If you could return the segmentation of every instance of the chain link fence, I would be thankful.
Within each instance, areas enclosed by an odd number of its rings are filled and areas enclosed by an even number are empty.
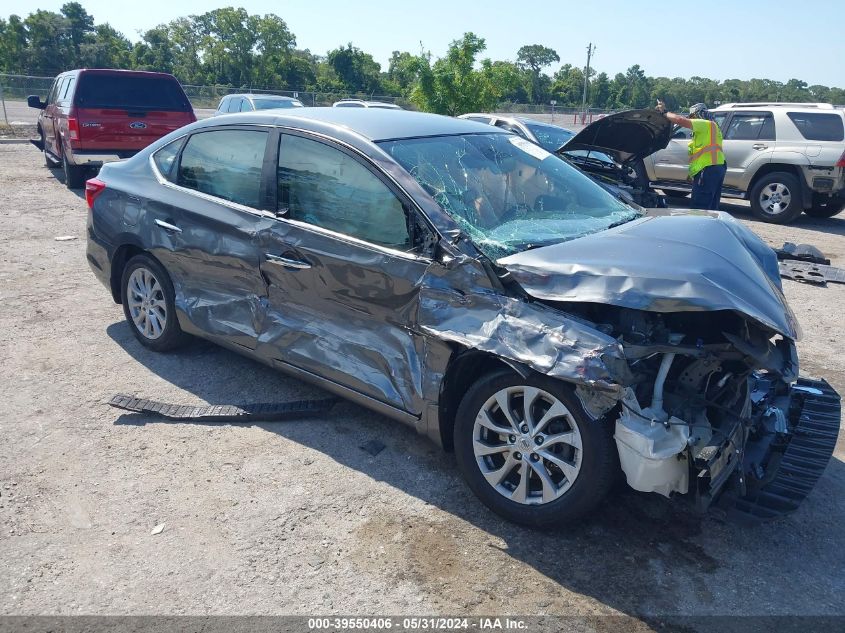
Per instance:
[[[405,109],[416,109],[406,98],[393,95],[356,94],[340,92],[299,91],[283,89],[261,88],[239,88],[223,85],[200,85],[182,84],[185,92],[195,109],[215,109],[224,95],[236,93],[273,94],[298,98],[305,106],[331,106],[334,102],[347,98],[352,98],[393,103]],[[565,108],[548,105],[503,102],[493,111],[519,116],[529,116],[561,125],[585,125],[611,112],[611,110],[588,109],[586,113],[579,108]],[[7,126],[10,118],[6,113],[6,101],[25,102],[27,95],[38,95],[44,99],[51,88],[54,78],[0,73],[0,115],[4,115]]]

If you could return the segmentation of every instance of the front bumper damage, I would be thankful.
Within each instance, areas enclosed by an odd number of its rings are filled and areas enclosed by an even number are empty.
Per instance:
[[[792,387],[786,412],[788,432],[783,434],[774,428],[757,438],[750,438],[743,452],[742,468],[735,471],[718,501],[717,506],[735,520],[747,522],[774,519],[795,511],[813,488],[825,469],[832,455],[838,438],[841,418],[841,400],[839,394],[824,380],[800,378]],[[777,415],[769,416],[773,426],[779,424]]]

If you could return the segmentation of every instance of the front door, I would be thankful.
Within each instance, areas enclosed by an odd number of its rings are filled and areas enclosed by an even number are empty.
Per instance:
[[[385,178],[362,158],[328,142],[301,135],[282,134],[277,161],[277,201],[279,218],[273,226],[257,235],[261,254],[260,270],[269,287],[269,307],[259,341],[259,353],[323,377],[407,412],[419,414],[425,339],[414,329],[420,282],[431,260],[419,245],[421,232],[431,230],[418,224],[418,216]]]

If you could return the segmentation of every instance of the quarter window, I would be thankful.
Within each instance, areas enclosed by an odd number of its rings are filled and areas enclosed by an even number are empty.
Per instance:
[[[179,149],[184,139],[180,138],[164,146],[153,154],[153,159],[160,174],[165,178],[172,181],[173,179],[173,165],[175,164]]]
[[[259,208],[262,168],[268,132],[254,130],[215,130],[191,135],[183,151],[178,172],[178,184],[197,191],[254,208]]]
[[[728,128],[723,137],[727,140],[775,140],[775,130],[773,118],[771,114],[734,114],[730,121]]]
[[[323,143],[296,136],[283,135],[280,146],[278,169],[278,192],[279,210],[287,217],[383,246],[404,250],[409,250],[411,243],[406,212],[401,202],[384,183],[354,158]]]
[[[845,136],[845,128],[843,128],[843,118],[840,114],[828,113],[807,113],[787,112],[788,116],[798,129],[801,134],[806,140],[821,141],[828,141],[841,142]]]

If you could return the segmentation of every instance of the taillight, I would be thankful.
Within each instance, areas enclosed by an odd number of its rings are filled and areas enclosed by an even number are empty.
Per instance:
[[[845,168],[845,153],[844,151],[842,155],[840,158],[836,163],[836,167],[841,167]]]
[[[85,197],[89,208],[93,210],[94,200],[106,189],[106,184],[97,178],[93,178],[86,181],[85,192]]]
[[[70,116],[67,120],[68,124],[68,128],[69,138],[72,140],[79,140],[79,128],[78,119]]]

